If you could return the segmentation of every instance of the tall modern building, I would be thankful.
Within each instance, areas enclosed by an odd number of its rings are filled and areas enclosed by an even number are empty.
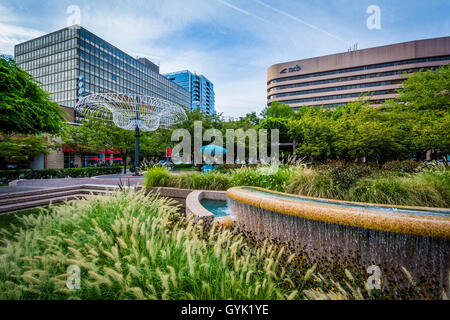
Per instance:
[[[407,42],[331,55],[276,64],[268,68],[267,91],[267,103],[278,101],[288,104],[295,110],[303,106],[322,106],[330,108],[345,104],[356,99],[362,94],[369,94],[371,104],[380,105],[384,100],[394,98],[398,95],[396,90],[400,88],[405,77],[404,73],[412,73],[424,69],[435,69],[442,65],[450,63],[450,37],[439,38]]]
[[[39,82],[44,90],[50,93],[53,100],[64,107],[73,108],[82,96],[93,93],[116,93],[139,94],[162,98],[183,105],[188,109],[190,105],[190,94],[182,87],[170,81],[159,73],[159,67],[145,58],[136,59],[80,26],[75,25],[28,41],[15,46],[15,59],[18,66],[28,72]]]
[[[86,95],[94,93],[113,93],[140,94],[164,99],[181,105],[188,109],[192,106],[190,93],[181,86],[169,80],[159,73],[159,67],[145,58],[136,59],[80,26],[74,25],[15,46],[15,60],[19,67],[31,74],[40,84],[43,89],[51,94],[51,99],[60,105],[68,113],[68,122],[76,122],[74,107],[79,99]],[[71,149],[63,149],[49,155],[37,157],[32,166],[35,169],[81,166],[92,164],[91,158],[99,157],[99,154],[82,157],[76,156]]]
[[[215,102],[214,87],[212,83],[204,76],[195,74],[187,70],[176,72],[170,73],[165,75],[168,79],[181,86],[190,92],[191,98],[191,109],[194,110],[199,109],[203,112],[209,115],[215,114]]]

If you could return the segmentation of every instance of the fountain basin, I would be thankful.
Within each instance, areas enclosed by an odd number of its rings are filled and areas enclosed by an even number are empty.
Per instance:
[[[210,224],[217,223],[229,227],[233,226],[233,221],[226,210],[227,206],[227,197],[225,191],[214,191],[194,190],[186,197],[186,216],[193,216],[195,221],[203,220],[205,222]]]
[[[450,266],[450,209],[395,206],[351,202],[299,196],[253,187],[236,187],[228,190],[229,204],[234,221],[243,231],[248,232],[260,239],[269,238],[288,245],[298,253],[305,253],[314,261],[325,261],[351,259],[367,267],[374,264],[386,269],[405,267],[416,277],[424,277],[439,281],[444,287],[448,282],[448,274]]]

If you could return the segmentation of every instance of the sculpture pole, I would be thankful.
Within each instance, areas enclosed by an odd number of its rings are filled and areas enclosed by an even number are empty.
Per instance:
[[[134,176],[139,176],[138,168],[139,164],[139,139],[140,135],[139,126],[139,99],[137,96],[136,101],[136,112],[135,131],[135,171]]]

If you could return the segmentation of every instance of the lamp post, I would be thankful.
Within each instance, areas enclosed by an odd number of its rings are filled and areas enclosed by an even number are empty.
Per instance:
[[[139,123],[139,97],[137,97],[136,100],[135,109],[136,107],[135,127],[135,171],[134,176],[139,176],[138,168],[139,164],[139,140],[140,136]]]

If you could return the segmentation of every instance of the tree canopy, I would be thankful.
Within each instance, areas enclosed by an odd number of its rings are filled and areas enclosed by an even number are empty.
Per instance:
[[[4,56],[0,56],[0,132],[8,134],[14,133],[19,134],[30,134],[43,133],[56,134],[60,133],[65,120],[63,116],[63,112],[58,104],[51,101],[48,94],[40,88],[31,75],[18,67],[13,60]]]

